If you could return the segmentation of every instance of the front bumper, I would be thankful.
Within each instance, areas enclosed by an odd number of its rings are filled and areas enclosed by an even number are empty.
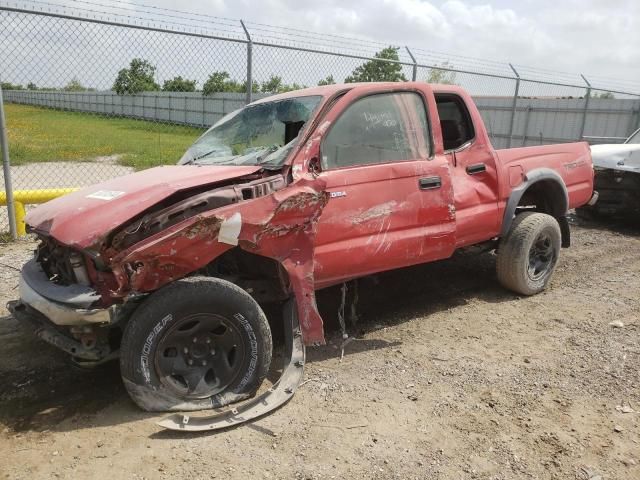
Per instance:
[[[595,184],[595,188],[599,191],[600,195],[598,202],[595,207],[599,214],[633,218],[640,214],[640,173],[607,169],[601,169],[596,171]]]
[[[115,316],[115,308],[91,308],[100,298],[99,294],[90,287],[76,284],[65,286],[58,285],[51,282],[35,260],[30,260],[22,269],[19,284],[20,302],[39,312],[51,322],[60,326],[71,326],[112,323]]]
[[[75,284],[66,286],[58,285],[50,281],[35,260],[31,260],[22,268],[19,284],[20,299],[7,303],[7,308],[18,321],[31,327],[39,338],[70,354],[75,358],[94,363],[108,359],[112,353],[110,346],[104,342],[94,342],[87,344],[69,334],[71,328],[87,328],[111,325],[116,319],[116,307],[106,308],[91,308],[101,298],[96,291],[87,286]]]

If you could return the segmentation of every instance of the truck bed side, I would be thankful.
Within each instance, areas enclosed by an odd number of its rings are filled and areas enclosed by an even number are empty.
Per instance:
[[[552,170],[563,180],[568,196],[568,208],[572,209],[583,205],[589,201],[593,192],[593,168],[589,146],[586,142],[559,144],[496,150],[496,154],[503,172],[499,198],[500,209],[504,209],[512,192],[537,173]]]

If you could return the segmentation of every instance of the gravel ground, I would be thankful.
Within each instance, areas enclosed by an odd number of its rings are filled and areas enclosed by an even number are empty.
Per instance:
[[[309,349],[305,383],[287,406],[256,422],[216,434],[189,435],[163,431],[153,423],[162,416],[141,412],[126,396],[115,364],[100,372],[80,373],[68,367],[60,353],[35,339],[4,311],[0,315],[0,478],[188,478],[199,479],[224,478],[579,479],[640,479],[640,320],[640,230],[608,229],[595,225],[572,226],[574,245],[564,252],[549,290],[537,296],[524,299],[503,290],[496,282],[493,255],[461,255],[451,260],[383,274],[361,281],[360,321],[354,331],[358,338],[346,347],[344,360],[340,363],[336,323],[337,289],[320,292],[319,302],[329,326],[330,345]],[[1,304],[15,296],[16,270],[34,249],[31,242],[0,246]]]

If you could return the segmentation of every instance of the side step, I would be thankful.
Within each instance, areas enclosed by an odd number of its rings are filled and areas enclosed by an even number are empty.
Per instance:
[[[285,326],[284,330],[285,340],[285,362],[282,374],[276,383],[268,390],[262,394],[234,408],[207,417],[193,417],[182,414],[173,414],[158,422],[159,426],[172,430],[181,431],[198,431],[217,430],[232,427],[263,416],[288,402],[293,396],[304,376],[305,350],[302,340],[296,306],[294,300],[290,299],[285,305],[284,312]]]

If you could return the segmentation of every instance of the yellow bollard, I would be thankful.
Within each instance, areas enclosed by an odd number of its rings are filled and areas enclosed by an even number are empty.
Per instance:
[[[14,190],[13,194],[14,200],[14,205],[16,221],[16,227],[18,236],[22,236],[26,235],[26,227],[24,219],[26,214],[25,205],[32,204],[39,204],[47,202],[53,199],[70,193],[77,190],[77,188],[62,188],[58,189],[23,190]],[[6,196],[6,192],[0,192],[0,205],[6,205],[7,200]]]
[[[16,228],[18,236],[22,236],[26,235],[26,225],[24,219],[26,215],[26,211],[23,203],[14,200],[14,206],[16,222]]]

